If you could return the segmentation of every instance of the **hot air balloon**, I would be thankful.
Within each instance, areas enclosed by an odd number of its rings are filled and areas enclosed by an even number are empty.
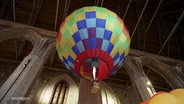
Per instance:
[[[169,92],[159,92],[150,98],[150,100],[140,103],[141,104],[184,104],[184,89],[175,89]]]
[[[65,67],[76,75],[83,78],[93,81],[100,81],[116,72],[122,65],[124,63],[125,59],[129,52],[130,46],[130,39],[128,31],[123,21],[113,12],[105,8],[98,7],[94,6],[84,7],[75,11],[68,16],[63,22],[60,27],[58,34],[56,38],[56,47],[58,55]]]

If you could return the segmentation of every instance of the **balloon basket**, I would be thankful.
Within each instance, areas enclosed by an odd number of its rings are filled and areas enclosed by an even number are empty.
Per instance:
[[[99,82],[92,82],[90,92],[93,94],[99,93],[98,92],[100,88],[100,86]]]

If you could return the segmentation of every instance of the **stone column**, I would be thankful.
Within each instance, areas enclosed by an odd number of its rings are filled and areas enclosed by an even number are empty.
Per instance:
[[[28,95],[31,90],[32,86],[34,86],[35,79],[36,79],[39,74],[42,70],[42,66],[49,56],[50,53],[55,44],[54,43],[52,40],[48,40],[47,38],[41,38],[36,47],[33,47],[33,49],[30,54],[26,57],[24,59],[21,63],[15,70],[2,86],[0,89],[0,103],[5,104],[20,104],[20,103],[30,99],[30,97],[24,97]]]
[[[156,92],[153,87],[149,80],[145,74],[143,70],[143,66],[141,61],[140,59],[136,57],[132,57],[128,56],[124,65],[124,66],[128,73],[130,77],[132,84],[137,92],[138,92],[138,96],[139,94],[141,98],[143,101],[150,99],[155,93]]]
[[[95,93],[91,93],[90,88],[91,84],[90,81],[84,80],[86,79],[81,79],[80,81],[80,85],[79,88],[80,86],[79,93],[79,103],[77,104],[102,104],[102,99],[101,101],[102,97],[101,99],[101,93],[100,92],[102,91],[98,91],[98,93],[94,94]]]

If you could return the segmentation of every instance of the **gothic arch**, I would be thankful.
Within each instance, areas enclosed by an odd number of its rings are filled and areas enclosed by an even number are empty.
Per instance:
[[[144,56],[140,57],[140,58],[143,64],[144,65],[151,68],[151,69],[157,73],[164,78],[173,89],[177,88],[181,88],[184,87],[184,81],[180,78],[181,77],[177,75],[171,68],[171,67],[158,60],[148,56]]]
[[[6,40],[16,38],[21,38],[25,39],[29,41],[33,44],[33,47],[37,45],[41,38],[41,36],[36,32],[35,32],[32,30],[28,28],[7,28],[9,29],[4,29],[0,31],[0,35],[1,33],[0,38],[0,42]]]
[[[52,95],[53,90],[56,83],[60,81],[66,81],[64,82],[68,83],[69,87],[68,95],[66,96],[68,96],[66,102],[68,104],[78,104],[79,90],[77,85],[70,76],[66,74],[62,74],[62,75],[56,77],[50,80],[45,86],[41,92],[41,93],[42,94],[38,95],[39,99],[38,103],[41,104],[48,104],[50,99]]]
[[[53,49],[55,48],[55,44],[54,39],[43,38],[45,37],[41,36],[41,33],[36,32],[40,30],[38,30],[34,29],[21,26],[16,26],[18,27],[13,27],[7,28],[0,30],[0,42],[4,41],[5,40],[16,38],[22,39],[25,40],[23,39],[30,41],[32,43],[33,47],[32,51],[29,53],[32,54],[39,53],[36,51],[38,51],[40,46],[39,45],[45,44],[45,43],[47,40],[48,48],[52,50]]]
[[[40,29],[29,28],[25,26],[19,25],[18,26],[10,27],[3,29],[0,30],[0,42],[10,39],[23,39],[27,40],[31,42],[33,46],[33,48],[31,51],[24,59],[15,70],[9,77],[1,87],[0,91],[2,96],[0,96],[1,101],[4,102],[8,102],[10,103],[11,101],[9,96],[13,96],[11,95],[18,96],[25,96],[29,94],[31,88],[33,83],[34,83],[35,79],[42,70],[42,66],[45,61],[48,57],[51,51],[55,46],[55,44],[54,39],[50,39],[46,37],[42,37],[41,34],[45,33]],[[30,67],[25,67],[25,71],[23,67],[21,66],[27,65],[28,63]],[[19,87],[15,87],[18,85],[19,86],[24,86],[23,88]],[[18,92],[17,92],[19,88],[22,90]],[[29,79],[27,76],[29,76],[30,75]],[[16,81],[16,84],[13,83]],[[28,73],[32,73],[32,75],[30,74]],[[18,101],[16,102],[20,102],[22,101]]]

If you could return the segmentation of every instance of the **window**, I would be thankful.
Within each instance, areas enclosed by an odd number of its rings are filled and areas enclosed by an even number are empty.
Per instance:
[[[102,103],[103,104],[120,104],[118,97],[116,95],[111,87],[104,83],[102,83],[101,88]]]
[[[60,75],[56,77],[55,77],[42,86],[38,92],[37,93],[37,97],[38,97],[36,101],[37,104],[78,104],[79,90],[77,85],[73,80],[71,77],[66,74],[61,74],[63,75]]]
[[[66,104],[66,101],[68,93],[69,86],[68,85],[65,81],[60,81],[62,82],[58,82],[55,86],[52,96],[50,104]]]

